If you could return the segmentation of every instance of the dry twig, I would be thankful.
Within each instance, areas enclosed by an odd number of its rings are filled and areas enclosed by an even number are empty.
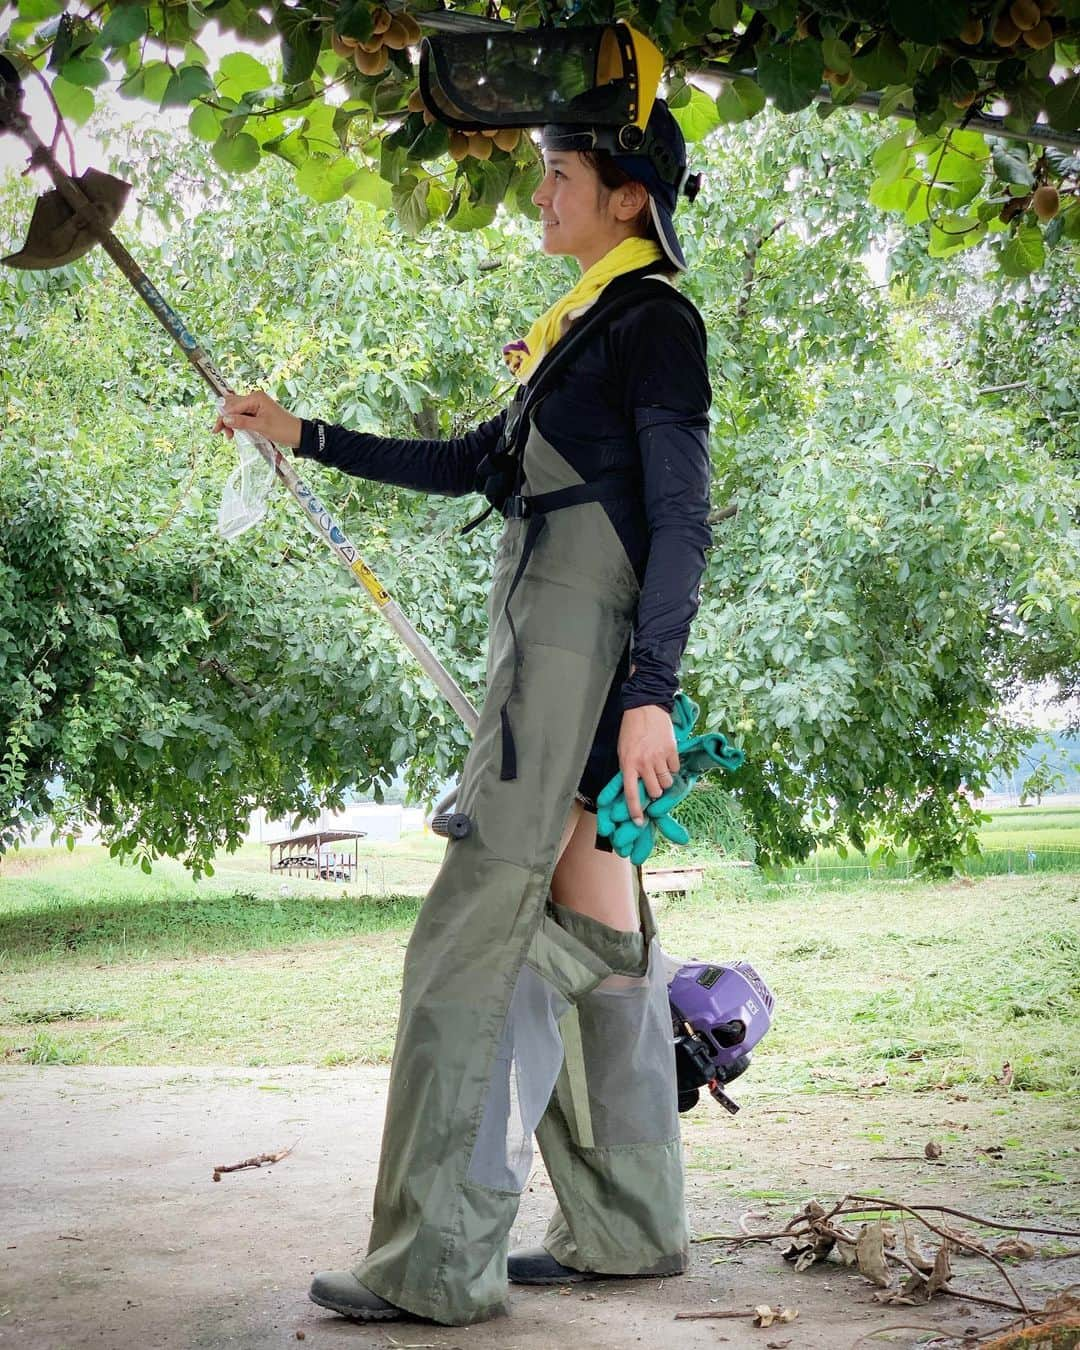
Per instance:
[[[246,1159],[234,1164],[216,1165],[213,1170],[213,1181],[219,1182],[222,1174],[249,1168],[258,1168],[266,1164],[273,1164],[280,1161],[291,1153],[300,1141],[299,1138],[294,1144],[273,1154],[265,1153]]]
[[[1017,1301],[1020,1312],[1030,1316],[1030,1311],[1001,1261],[982,1247],[960,1236],[951,1230],[941,1228],[933,1224],[914,1208],[899,1202],[856,1195],[846,1195],[827,1217],[826,1222],[840,1213],[851,1214],[842,1208],[848,1201],[869,1206],[877,1210],[886,1209],[909,1213],[926,1227],[947,1242],[966,1249],[984,1257],[994,1265]],[[956,1293],[946,1284],[943,1288],[946,1292]],[[920,1205],[920,1209],[932,1208]]]
[[[985,1218],[939,1204],[925,1205],[895,1206],[885,1200],[855,1195],[847,1195],[839,1202],[841,1206],[848,1201],[864,1202],[859,1209],[843,1212],[847,1214],[865,1212],[869,1209],[878,1210],[885,1208],[902,1208],[918,1217],[918,1211],[926,1211],[947,1214],[987,1227],[1014,1232],[1028,1232],[1044,1235],[1080,1238],[1080,1230],[1067,1230],[1012,1224]]]
[[[754,1309],[745,1311],[721,1310],[698,1312],[680,1312],[675,1314],[675,1320],[706,1320],[751,1318],[755,1315]]]

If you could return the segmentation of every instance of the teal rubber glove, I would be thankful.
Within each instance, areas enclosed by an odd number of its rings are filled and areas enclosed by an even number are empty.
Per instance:
[[[722,733],[706,733],[689,739],[680,747],[680,768],[671,785],[657,798],[644,805],[645,813],[658,822],[669,814],[691,791],[701,775],[716,766],[732,773],[744,763],[744,753],[730,744]]]
[[[645,816],[643,824],[637,825],[630,817],[625,797],[621,772],[614,776],[597,797],[597,835],[610,840],[615,852],[638,866],[645,862],[655,847],[658,833],[677,845],[685,845],[690,839],[688,830],[671,816],[672,809],[687,796],[702,773],[716,767],[732,772],[743,764],[744,755],[720,733],[707,733],[694,737],[692,733],[700,711],[688,697],[680,693],[676,698],[672,713],[673,727],[680,758],[680,768],[671,785],[655,800],[650,800],[643,784],[639,784],[639,797]]]

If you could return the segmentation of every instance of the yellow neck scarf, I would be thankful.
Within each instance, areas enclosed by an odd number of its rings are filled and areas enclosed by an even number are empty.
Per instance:
[[[590,267],[571,290],[562,297],[535,321],[524,338],[511,343],[503,348],[503,354],[510,371],[520,383],[526,384],[533,371],[546,354],[565,334],[570,324],[589,309],[609,282],[619,276],[661,260],[664,256],[657,242],[638,237],[632,237],[624,240]]]

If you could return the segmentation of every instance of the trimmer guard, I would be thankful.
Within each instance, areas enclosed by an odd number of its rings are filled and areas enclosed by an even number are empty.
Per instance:
[[[467,131],[501,127],[529,127],[557,123],[625,131],[628,151],[641,141],[664,62],[660,53],[650,41],[624,23],[568,28],[545,27],[523,31],[442,33],[422,41],[420,64],[420,92],[428,111],[447,125]]]
[[[20,251],[0,259],[3,264],[20,270],[49,270],[71,263],[84,255],[100,241],[100,232],[110,230],[120,216],[131,188],[129,184],[109,174],[90,168],[74,181],[90,201],[98,217],[97,227],[74,210],[54,188],[38,198],[31,220],[25,244]]]

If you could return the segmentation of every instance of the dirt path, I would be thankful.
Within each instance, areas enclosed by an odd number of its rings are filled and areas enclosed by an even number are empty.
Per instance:
[[[796,1275],[774,1249],[695,1244],[689,1275],[677,1280],[603,1283],[569,1290],[513,1291],[510,1317],[463,1330],[408,1323],[362,1328],[319,1310],[305,1299],[311,1272],[345,1266],[365,1244],[385,1096],[386,1069],[279,1070],[17,1067],[0,1070],[0,1100],[5,1136],[0,1186],[4,1258],[0,1297],[0,1345],[29,1350],[259,1350],[296,1344],[300,1332],[307,1346],[500,1350],[612,1350],[623,1347],[825,1350],[919,1343],[916,1329],[866,1342],[866,1334],[901,1323],[961,1336],[966,1328],[991,1329],[1007,1315],[950,1299],[923,1309],[881,1307],[859,1275],[830,1265]],[[876,1186],[890,1198],[950,1203],[1000,1218],[1068,1219],[1070,1184],[1077,1181],[1075,1142],[1069,1143],[1067,1106],[1021,1096],[977,1102],[941,1093],[896,1100],[837,1096],[800,1099],[789,1107],[753,1103],[748,1089],[746,1110],[734,1120],[705,1105],[686,1119],[690,1213],[695,1234],[732,1230],[749,1208],[773,1216],[762,1225],[780,1227],[812,1195],[825,1202]],[[798,1307],[797,1322],[763,1331],[741,1321],[674,1321],[675,1312],[744,1308],[763,1302]],[[550,1184],[537,1166],[523,1201],[514,1241],[538,1241],[551,1206]],[[1028,1262],[1014,1273],[1036,1300],[1069,1281],[1069,1262]],[[277,1166],[211,1178],[212,1167],[299,1141],[294,1153]],[[1000,1297],[1000,1285],[967,1261],[957,1281]],[[944,1145],[940,1164],[920,1159],[929,1137]]]

